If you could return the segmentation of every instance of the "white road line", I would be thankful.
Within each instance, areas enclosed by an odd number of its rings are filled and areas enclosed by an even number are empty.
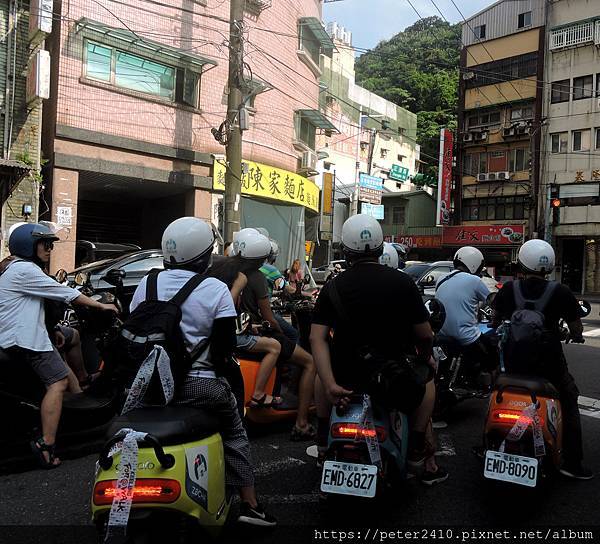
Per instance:
[[[261,497],[261,503],[274,504],[300,504],[315,503],[319,502],[319,494],[315,492],[315,493],[304,494],[288,495],[265,495]]]
[[[588,416],[593,418],[600,419],[600,400],[583,396],[578,397],[578,402],[580,414]]]
[[[600,328],[596,328],[586,331],[584,331],[583,334],[584,337],[599,337],[600,335]]]
[[[307,461],[305,461],[288,456],[284,458],[268,462],[260,463],[255,470],[255,475],[260,476],[265,476],[291,467],[305,465]]]
[[[435,454],[437,456],[456,456],[456,451],[454,446],[450,435],[445,433],[439,433],[437,437],[438,449]]]

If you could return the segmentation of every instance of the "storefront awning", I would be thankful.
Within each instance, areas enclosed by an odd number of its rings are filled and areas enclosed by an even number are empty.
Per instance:
[[[129,52],[136,52],[149,57],[161,59],[196,68],[201,70],[203,66],[208,65],[216,66],[218,63],[213,59],[196,54],[190,54],[175,47],[149,40],[137,34],[125,29],[117,28],[85,18],[80,18],[76,24],[76,32],[84,31],[90,37],[105,41],[110,40],[115,41],[117,46],[121,47]]]
[[[325,130],[329,130],[337,133],[341,133],[330,120],[326,117],[318,110],[313,110],[306,109],[302,110],[297,110],[297,114],[304,118],[313,125],[317,128]]]
[[[0,159],[0,191],[1,205],[5,202],[15,187],[32,169],[32,167],[20,161],[4,159]]]
[[[331,58],[333,51],[338,51],[332,39],[323,26],[318,18],[314,17],[301,17],[298,23],[305,28],[307,28],[311,31],[315,38],[319,43],[323,53]]]

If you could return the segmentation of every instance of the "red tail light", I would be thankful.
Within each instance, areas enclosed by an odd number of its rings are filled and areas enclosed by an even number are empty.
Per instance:
[[[516,410],[497,410],[493,412],[492,416],[495,421],[509,425],[514,425],[521,416],[523,412]],[[531,418],[527,417],[523,419],[529,426],[533,423]],[[544,425],[544,421],[542,417],[540,417],[540,425],[543,426]]]
[[[173,503],[178,499],[181,493],[181,487],[179,481],[168,479],[138,479],[133,490],[132,503]],[[96,483],[94,490],[94,504],[98,506],[111,504],[117,492],[116,485],[117,480],[109,480]]]
[[[503,285],[502,283],[498,283],[497,282],[496,287],[498,290],[502,289]]]
[[[344,438],[358,440],[362,440],[370,437],[375,438],[376,435],[379,442],[384,442],[386,439],[386,433],[384,428],[376,425],[375,430],[366,429],[356,423],[335,423],[331,429],[331,435],[335,438]]]

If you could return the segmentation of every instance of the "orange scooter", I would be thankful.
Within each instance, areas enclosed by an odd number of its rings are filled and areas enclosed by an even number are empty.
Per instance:
[[[552,384],[542,378],[509,374],[501,374],[498,378],[490,398],[484,434],[485,457],[484,466],[484,478],[535,488],[551,471],[560,467],[561,462],[563,429],[561,408],[558,392]]]

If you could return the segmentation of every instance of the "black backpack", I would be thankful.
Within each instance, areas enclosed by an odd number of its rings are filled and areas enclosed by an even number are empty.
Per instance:
[[[508,326],[508,333],[502,347],[505,366],[508,372],[537,375],[543,374],[543,364],[551,348],[551,334],[546,325],[544,312],[558,284],[554,282],[548,282],[539,298],[535,300],[525,299],[520,281],[514,281],[513,286],[515,308]]]
[[[156,346],[161,346],[168,354],[175,387],[182,383],[192,364],[192,358],[186,348],[180,325],[182,315],[181,306],[189,296],[208,276],[196,274],[181,288],[173,298],[167,301],[158,300],[157,290],[158,272],[152,272],[147,276],[146,298],[127,318],[117,339],[114,352],[115,358],[114,377],[118,384],[124,387],[130,387],[141,365]],[[165,400],[158,373],[154,370],[144,401],[150,404],[164,404]]]

